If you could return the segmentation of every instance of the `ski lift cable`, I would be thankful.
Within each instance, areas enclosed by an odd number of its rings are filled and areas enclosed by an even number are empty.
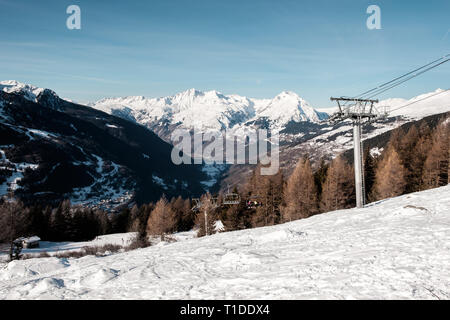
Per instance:
[[[391,110],[390,111],[390,112],[398,110],[411,105],[425,100],[438,95],[446,92],[450,91],[450,89],[447,89],[442,91],[426,97],[409,103],[404,105]]]
[[[450,53],[424,65],[409,72],[389,81],[382,84],[374,88],[353,97],[354,98],[356,98],[364,96],[371,93],[372,92],[381,89],[387,85],[388,85],[405,77],[414,73],[418,71],[434,64],[440,61],[449,57],[450,57]],[[448,58],[445,62],[449,60]]]
[[[445,63],[449,61],[450,61],[450,59],[448,59],[441,62],[440,63],[430,67],[417,73],[415,73],[411,75],[405,79],[403,79],[392,84],[386,88],[383,88],[377,91],[372,93],[372,95],[367,99],[370,99],[383,93],[393,88],[398,86],[403,83],[412,79],[416,77]]]
[[[372,95],[366,99],[370,99],[387,91],[400,85],[405,82],[422,74],[443,64],[449,61],[450,61],[450,59],[447,59],[443,61],[417,73],[411,74],[408,78],[392,83],[394,81],[390,81],[391,85],[386,88],[381,88],[377,91],[376,92],[372,92],[373,95]],[[450,55],[450,54],[446,56],[444,56],[444,58]],[[412,71],[408,73],[409,75],[410,73],[415,71]],[[437,59],[440,60],[442,59]]]
[[[362,98],[366,95],[370,94],[373,95],[369,97],[369,99],[384,92],[393,88],[413,78],[436,67],[440,65],[449,61],[450,54],[446,54],[440,58],[426,64],[422,66],[400,76],[396,78],[382,84],[374,88],[353,97],[351,98]],[[349,102],[347,101],[342,104],[342,107],[345,107]],[[403,78],[410,75],[413,74],[405,80]],[[420,70],[422,71],[414,75],[414,73]],[[428,67],[425,71],[421,69]],[[390,85],[387,89],[384,87]],[[440,61],[444,59],[447,60]],[[437,64],[435,63],[440,62]]]

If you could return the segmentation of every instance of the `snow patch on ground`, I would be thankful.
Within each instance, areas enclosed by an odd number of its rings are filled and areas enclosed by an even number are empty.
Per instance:
[[[385,148],[381,148],[375,147],[371,149],[370,150],[370,154],[371,156],[376,158],[377,157],[381,155],[384,149]]]
[[[0,184],[0,196],[5,196],[8,192],[17,190],[20,186],[19,185],[20,180],[24,177],[24,173],[26,169],[36,170],[39,166],[37,164],[27,163],[14,163],[7,159],[4,149],[5,149],[11,146],[0,146],[0,169],[10,171],[10,175],[4,183]]]

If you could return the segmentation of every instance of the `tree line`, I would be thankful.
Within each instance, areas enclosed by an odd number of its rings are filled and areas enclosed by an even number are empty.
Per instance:
[[[142,241],[147,237],[148,232],[165,234],[193,229],[195,222],[195,216],[191,210],[190,200],[179,197],[168,201],[163,197],[156,204],[150,203],[139,206],[127,207],[116,213],[108,213],[102,210],[71,204],[69,200],[65,200],[55,207],[38,205],[25,206],[20,200],[8,199],[0,199],[0,243],[6,243],[19,237],[37,235],[43,240],[52,241],[89,241],[100,235],[115,233],[136,232]],[[161,215],[165,217],[160,220]]]

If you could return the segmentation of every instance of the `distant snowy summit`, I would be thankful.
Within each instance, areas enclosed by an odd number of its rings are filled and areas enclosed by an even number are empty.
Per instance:
[[[237,126],[264,121],[272,128],[282,129],[291,121],[299,122],[303,121],[318,122],[328,118],[328,113],[317,111],[306,101],[293,92],[284,91],[272,99],[256,99],[235,95],[226,95],[214,90],[205,92],[194,89],[190,89],[172,96],[157,98],[147,98],[140,96],[104,99],[89,105],[95,108],[109,113],[132,119],[144,125],[151,126],[157,123],[181,126],[185,128],[198,128],[220,130],[233,128]]]
[[[16,94],[21,96],[27,100],[34,102],[39,103],[51,108],[58,109],[58,106],[62,100],[54,91],[49,89],[37,87],[29,84],[25,84],[14,80],[7,80],[3,81],[0,81],[0,91]]]
[[[0,81],[0,90],[9,93],[14,93],[22,95],[28,100],[35,102],[37,102],[37,97],[47,89],[41,88],[40,88],[27,84],[21,83],[17,81],[13,80],[6,80],[4,81]]]

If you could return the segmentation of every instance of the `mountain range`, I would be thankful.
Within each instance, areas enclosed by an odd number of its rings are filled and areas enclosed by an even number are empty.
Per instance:
[[[176,129],[198,129],[204,132],[225,130],[237,136],[245,135],[247,129],[264,128],[280,131],[280,157],[282,170],[290,171],[302,154],[308,153],[313,161],[322,158],[331,159],[338,153],[352,148],[352,126],[350,121],[332,125],[326,121],[335,109],[317,109],[294,92],[283,91],[272,99],[256,99],[235,95],[226,95],[214,90],[203,92],[193,88],[169,97],[151,98],[137,96],[102,99],[84,106],[62,99],[52,90],[40,88],[14,81],[1,81],[0,86],[0,129],[2,133],[0,140],[0,196],[12,191],[26,198],[41,196],[57,200],[67,197],[76,203],[109,206],[126,203],[151,201],[163,195],[169,196],[179,194],[189,196],[231,184],[240,184],[251,171],[252,165],[173,165],[170,158],[171,146],[170,134]],[[450,90],[438,90],[420,95],[409,100],[396,98],[380,101],[376,106],[379,110],[392,110],[383,121],[364,126],[363,139],[367,142],[399,126],[430,116],[450,112]],[[371,148],[384,148],[385,140],[370,144]]]
[[[352,148],[352,126],[350,121],[332,125],[326,121],[337,108],[317,109],[294,92],[284,91],[272,99],[256,99],[235,95],[225,95],[217,91],[202,91],[191,89],[172,96],[156,98],[147,98],[140,96],[103,99],[88,105],[103,111],[144,125],[171,144],[170,135],[177,128],[192,129],[197,128],[204,132],[210,131],[225,130],[237,137],[244,136],[250,128],[264,128],[280,131],[280,160],[284,170],[291,170],[301,155],[307,153],[315,160],[323,157],[330,159],[339,153]],[[365,126],[363,132],[363,139],[367,140],[404,124],[429,116],[450,111],[450,91],[439,89],[409,99],[395,98],[383,100],[374,105],[381,112],[388,111],[387,117],[375,123]],[[228,185],[241,183],[251,171],[252,166],[218,166],[210,179],[220,182],[222,188]]]
[[[235,95],[226,95],[214,90],[205,92],[194,89],[190,89],[172,96],[156,98],[148,98],[141,96],[107,98],[87,104],[93,108],[124,118],[137,122],[151,128],[159,126],[176,126],[190,129],[199,128],[205,131],[210,130],[228,130],[244,125],[248,126],[257,123],[266,123],[270,129],[282,130],[292,122],[296,123],[301,122],[319,123],[324,120],[328,119],[329,115],[337,109],[333,108],[313,108],[309,103],[294,92],[284,91],[272,99],[257,99]],[[380,101],[376,106],[393,110],[403,105],[419,101],[419,103],[391,112],[390,116],[421,117],[442,112],[448,111],[450,107],[450,94],[448,90],[439,89],[410,99],[394,98]],[[426,97],[437,95],[421,102]]]
[[[117,98],[108,98],[89,104],[93,108],[140,123],[158,132],[163,138],[167,137],[164,128],[170,131],[175,127],[180,128],[192,129],[197,128],[205,132],[211,130],[234,130],[239,127],[265,123],[268,128],[282,130],[290,121],[297,122],[305,121],[317,123],[328,118],[328,114],[314,109],[309,103],[293,92],[284,91],[272,99],[256,99],[235,95],[225,95],[217,91],[208,91],[204,92],[194,89],[190,89],[172,96],[157,98],[147,98],[140,96]]]

